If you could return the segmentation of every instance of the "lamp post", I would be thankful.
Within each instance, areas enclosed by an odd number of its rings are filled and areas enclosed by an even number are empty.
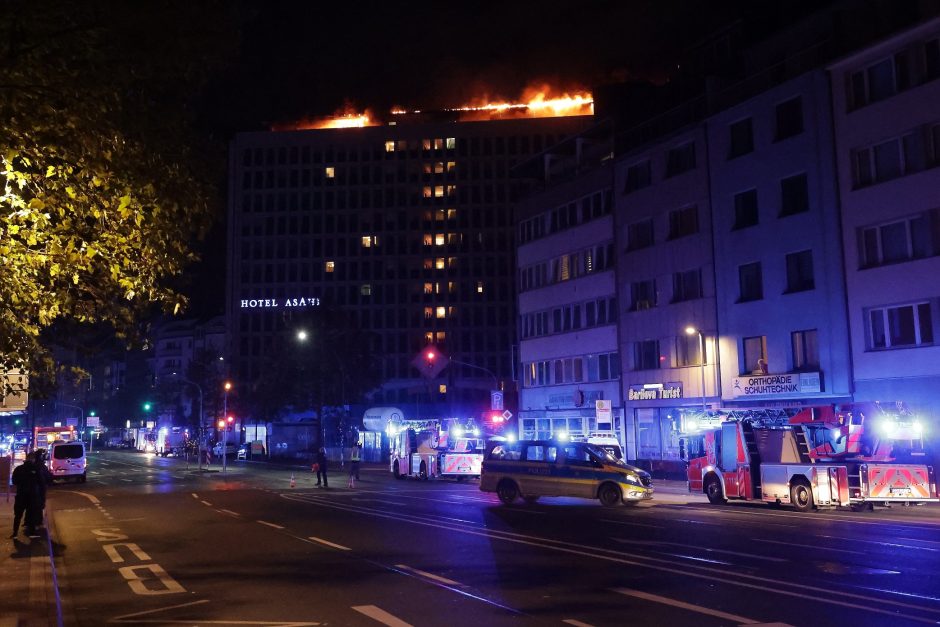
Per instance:
[[[493,387],[494,391],[499,391],[498,377],[490,370],[484,367],[470,363],[466,362],[447,357],[448,363],[452,363],[483,371],[490,375],[493,380]]]
[[[702,406],[703,415],[706,411],[706,399],[705,376],[705,366],[706,360],[704,336],[703,331],[692,326],[687,326],[684,332],[688,335],[698,335],[700,348],[701,372],[701,384]]]

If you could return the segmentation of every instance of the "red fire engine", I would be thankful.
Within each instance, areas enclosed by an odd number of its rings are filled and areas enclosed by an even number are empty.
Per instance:
[[[871,428],[867,433],[857,420],[854,428],[848,416],[830,412],[821,416],[812,411],[805,411],[792,416],[762,412],[733,416],[718,428],[704,432],[700,437],[685,439],[684,450],[688,452],[688,478],[690,492],[704,492],[711,503],[721,503],[729,499],[760,500],[765,502],[790,504],[800,512],[823,506],[869,506],[875,504],[907,504],[938,501],[937,487],[932,467],[923,464],[906,448],[907,459],[903,462],[894,452],[895,438],[877,436]],[[897,434],[896,425],[881,430]]]

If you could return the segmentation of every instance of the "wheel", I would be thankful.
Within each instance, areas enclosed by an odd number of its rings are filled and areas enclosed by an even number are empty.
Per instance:
[[[540,497],[536,496],[526,496],[522,498],[527,505],[533,505],[537,503]]]
[[[811,487],[803,481],[797,481],[791,485],[790,491],[791,499],[791,503],[796,510],[802,512],[807,512],[813,510],[813,497]]]
[[[457,482],[459,483],[463,482],[468,478],[464,475],[458,475],[457,478]]]
[[[395,479],[401,479],[404,477],[403,476],[400,471],[399,464],[397,461],[393,467],[393,475]]]
[[[500,501],[506,505],[511,505],[516,500],[519,495],[519,489],[513,481],[505,479],[497,485],[497,493]]]
[[[721,484],[717,477],[711,476],[706,480],[705,487],[705,493],[710,503],[715,504],[722,504],[726,502],[723,492]]]
[[[86,483],[87,478],[85,473],[84,473],[80,476],[79,481],[81,483]]]
[[[419,480],[428,480],[428,475],[426,462],[422,461],[420,465],[419,472]]]
[[[606,507],[612,507],[622,503],[622,494],[619,488],[613,484],[609,483],[605,483],[599,488],[598,495],[601,504]]]

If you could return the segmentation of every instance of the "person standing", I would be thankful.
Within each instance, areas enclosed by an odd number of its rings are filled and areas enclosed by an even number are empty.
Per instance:
[[[360,459],[360,453],[358,448],[358,444],[354,444],[351,448],[350,455],[350,465],[348,473],[348,477],[347,488],[355,488],[355,483],[358,478],[358,471]]]
[[[40,500],[40,490],[39,486],[42,476],[35,461],[35,453],[30,453],[24,462],[14,470],[11,478],[16,490],[14,505],[13,531],[10,537],[15,538],[18,534],[21,522],[25,518],[25,530],[27,535],[34,536],[36,532],[36,510],[41,507]]]
[[[318,451],[316,456],[317,470],[317,486],[321,486],[321,479],[323,488],[328,488],[327,467],[327,458],[325,448],[321,446]]]
[[[357,442],[353,446],[351,454],[351,458],[352,468],[354,472],[354,476],[356,481],[360,480],[360,466],[362,450],[361,444]]]

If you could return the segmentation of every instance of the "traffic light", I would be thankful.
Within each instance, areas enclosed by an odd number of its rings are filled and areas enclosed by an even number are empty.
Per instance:
[[[145,412],[150,412],[152,408],[152,404],[149,402],[144,402],[142,407]]]
[[[18,418],[17,417],[14,421],[14,425],[18,426],[21,424],[21,420]]]
[[[434,349],[427,349],[424,356],[429,366],[433,365],[438,356]]]
[[[224,429],[226,425],[225,421],[220,419],[217,424],[218,428],[220,429]]]
[[[230,415],[228,416],[227,416],[226,420],[229,426],[231,426],[234,422],[234,417]]]
[[[89,416],[93,417],[96,416],[96,411],[94,410],[90,410],[89,412]]]
[[[497,411],[491,411],[486,413],[486,418],[489,423],[495,425],[500,425],[506,422],[506,419],[503,412]]]

